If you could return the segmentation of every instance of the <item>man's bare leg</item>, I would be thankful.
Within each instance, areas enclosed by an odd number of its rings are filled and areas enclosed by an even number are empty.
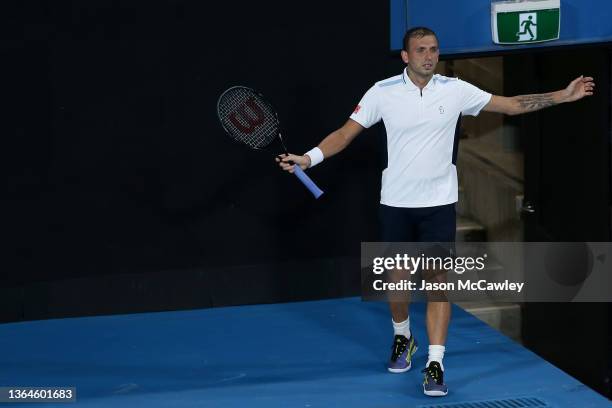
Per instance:
[[[434,345],[444,345],[446,341],[451,313],[451,307],[449,302],[429,301],[427,305],[426,323],[429,340],[429,344]]]
[[[408,319],[409,313],[409,302],[390,301],[389,304],[392,317],[394,322],[399,323],[404,321]]]

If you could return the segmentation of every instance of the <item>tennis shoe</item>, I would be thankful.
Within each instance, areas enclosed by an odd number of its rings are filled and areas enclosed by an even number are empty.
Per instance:
[[[421,371],[424,373],[423,390],[425,395],[432,396],[446,396],[448,393],[448,387],[444,383],[443,376],[443,372],[441,368],[440,363],[436,361],[432,361],[427,368]]]
[[[395,335],[392,347],[392,352],[388,366],[388,371],[392,373],[402,373],[411,369],[411,358],[418,348],[417,343],[412,334],[409,339],[402,335]]]

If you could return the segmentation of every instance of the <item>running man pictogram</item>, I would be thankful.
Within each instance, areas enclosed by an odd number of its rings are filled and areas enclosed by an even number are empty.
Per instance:
[[[522,32],[519,32],[515,35],[518,37],[525,34],[529,33],[530,37],[530,41],[535,39],[535,35],[533,33],[531,29],[531,26],[537,27],[537,24],[533,22],[533,16],[530,15],[526,20],[522,21],[521,25],[521,29],[524,25],[524,28]]]

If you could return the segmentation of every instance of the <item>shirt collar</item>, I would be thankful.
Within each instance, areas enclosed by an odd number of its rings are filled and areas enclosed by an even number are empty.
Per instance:
[[[404,70],[402,76],[404,83],[409,91],[419,91],[420,89],[419,87],[415,85],[409,77],[407,72],[407,68],[404,68]],[[423,89],[432,90],[436,87],[435,86],[437,80],[437,76],[438,75],[434,74],[428,83]]]

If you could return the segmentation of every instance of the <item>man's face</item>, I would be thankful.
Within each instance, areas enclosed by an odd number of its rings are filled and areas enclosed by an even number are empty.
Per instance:
[[[427,35],[420,38],[410,38],[408,51],[403,50],[401,53],[403,61],[409,65],[410,70],[422,76],[431,76],[435,71],[439,58],[439,52],[438,43],[436,37],[432,35]]]

